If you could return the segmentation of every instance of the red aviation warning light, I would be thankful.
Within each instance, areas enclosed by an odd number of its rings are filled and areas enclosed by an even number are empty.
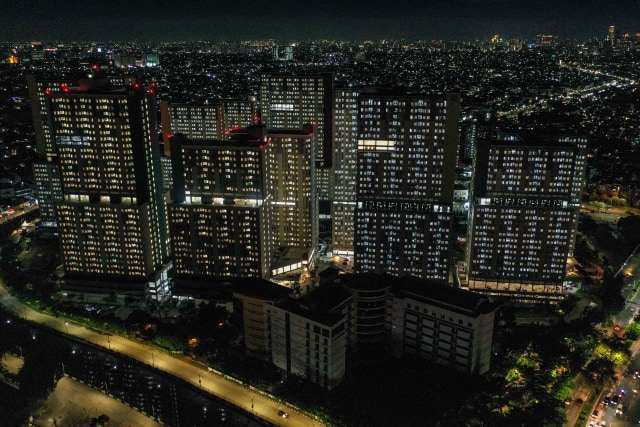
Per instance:
[[[49,95],[51,95],[51,90],[47,89],[45,89],[44,92],[44,94],[48,96]]]

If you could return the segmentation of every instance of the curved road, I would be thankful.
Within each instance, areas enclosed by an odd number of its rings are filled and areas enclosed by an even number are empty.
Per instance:
[[[115,335],[108,335],[93,331],[84,326],[34,310],[11,295],[4,287],[0,284],[0,303],[15,314],[28,320],[41,324],[65,334],[72,336],[125,355],[191,383],[239,408],[255,415],[275,425],[296,427],[309,426],[323,426],[322,422],[308,417],[294,408],[289,406],[285,407],[256,389],[251,389],[232,380],[226,379],[215,373],[209,372],[207,368],[196,366],[192,362],[157,351],[141,343]],[[287,419],[278,416],[278,410],[284,410],[290,415]]]

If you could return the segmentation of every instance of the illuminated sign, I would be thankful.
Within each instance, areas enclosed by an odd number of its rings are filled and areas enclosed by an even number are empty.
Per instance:
[[[492,204],[498,206],[532,207],[543,207],[564,208],[568,207],[568,203],[569,202],[555,199],[527,198],[499,197],[492,199]],[[485,202],[480,204],[486,204]]]
[[[436,205],[425,202],[401,201],[365,201],[357,203],[357,208],[365,210],[376,210],[410,212],[446,213],[448,213],[452,210],[450,206]]]

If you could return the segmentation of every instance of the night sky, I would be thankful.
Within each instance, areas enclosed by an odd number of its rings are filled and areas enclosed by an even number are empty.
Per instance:
[[[529,39],[540,33],[554,34],[562,38],[582,39],[605,36],[609,25],[615,25],[621,32],[634,34],[640,31],[640,0],[411,0],[202,0],[106,0],[102,1],[56,0],[0,0],[0,41],[42,41],[106,40],[169,41],[193,40],[230,41],[271,38],[282,40],[332,39],[353,40],[391,38],[472,40],[498,34],[505,38],[522,37]]]

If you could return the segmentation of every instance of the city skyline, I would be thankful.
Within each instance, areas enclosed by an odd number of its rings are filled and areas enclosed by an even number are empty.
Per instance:
[[[561,38],[578,38],[604,37],[609,26],[614,25],[623,33],[635,34],[639,29],[636,23],[640,13],[640,5],[630,0],[624,0],[611,4],[589,1],[572,0],[558,3],[545,0],[523,3],[504,0],[479,1],[475,0],[431,0],[420,2],[405,0],[391,4],[383,1],[365,2],[360,1],[344,2],[332,1],[305,3],[282,0],[266,3],[247,1],[217,4],[188,1],[176,3],[166,1],[154,2],[145,1],[127,2],[119,0],[87,7],[68,0],[52,3],[22,2],[16,5],[0,6],[0,41],[54,40],[59,41],[92,40],[144,40],[175,41],[205,39],[225,41],[261,38],[292,39],[304,40],[317,38],[354,39],[402,38],[415,39],[476,39],[498,34],[507,38],[515,37],[532,38],[537,34],[554,34]]]

